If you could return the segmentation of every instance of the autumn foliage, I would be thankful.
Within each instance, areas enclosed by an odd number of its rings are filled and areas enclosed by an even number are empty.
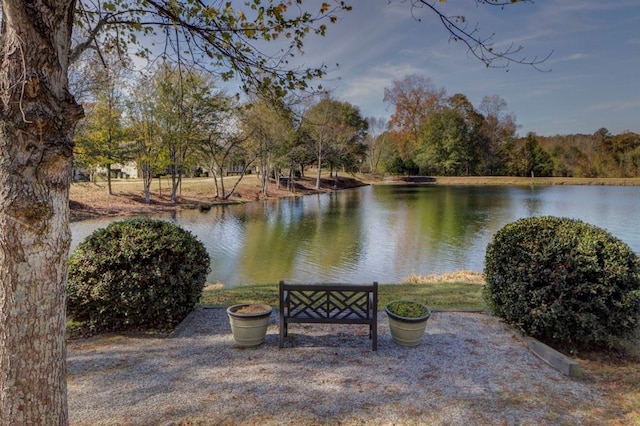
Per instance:
[[[377,169],[370,171],[380,173],[455,176],[467,175],[504,176],[618,177],[632,177],[640,175],[640,135],[630,132],[613,135],[605,128],[599,129],[593,134],[541,137],[532,132],[523,137],[517,135],[516,117],[508,111],[506,101],[497,95],[485,96],[477,109],[464,94],[458,93],[448,97],[444,88],[437,88],[430,79],[415,75],[410,75],[394,82],[390,88],[385,89],[384,99],[394,110],[388,122],[387,131],[377,137],[386,142],[386,146],[377,145],[382,161]]]

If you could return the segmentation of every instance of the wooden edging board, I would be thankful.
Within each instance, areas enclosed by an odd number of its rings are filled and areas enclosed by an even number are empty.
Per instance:
[[[559,371],[568,376],[574,378],[582,376],[582,370],[577,362],[534,338],[526,336],[523,336],[523,340],[532,352],[540,358]]]
[[[560,372],[570,377],[575,378],[582,376],[582,371],[578,363],[570,357],[568,357],[547,345],[532,337],[526,336],[519,331],[514,329],[520,336],[531,351],[542,360]],[[484,313],[490,315],[489,311],[485,309],[432,309],[432,312],[457,312]]]

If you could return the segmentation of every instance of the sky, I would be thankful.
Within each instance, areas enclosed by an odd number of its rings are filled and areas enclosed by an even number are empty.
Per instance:
[[[481,36],[494,35],[495,49],[512,44],[524,47],[520,56],[544,58],[552,51],[552,55],[541,67],[548,72],[538,71],[530,66],[513,64],[506,69],[486,68],[484,64],[470,56],[462,43],[451,42],[447,32],[434,14],[423,11],[414,11],[422,20],[416,20],[412,15],[410,2],[382,0],[350,0],[353,10],[342,15],[337,23],[329,26],[326,36],[306,38],[302,60],[308,66],[328,65],[330,71],[323,81],[324,86],[333,89],[332,97],[358,106],[363,117],[390,118],[394,107],[383,102],[384,90],[407,75],[417,74],[432,80],[436,87],[444,88],[448,95],[463,93],[477,109],[484,96],[498,95],[508,102],[508,112],[514,114],[519,125],[518,134],[524,136],[530,131],[542,136],[579,133],[590,134],[603,127],[615,134],[629,130],[640,134],[640,0],[537,0],[533,3],[517,3],[503,8],[476,4],[475,0],[452,0],[438,5],[449,15],[465,15],[469,26],[478,26]]]

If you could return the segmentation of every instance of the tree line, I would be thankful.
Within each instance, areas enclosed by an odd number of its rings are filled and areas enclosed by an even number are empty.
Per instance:
[[[146,202],[150,202],[150,186],[153,178],[160,175],[169,175],[171,179],[171,200],[176,203],[181,177],[206,173],[214,179],[213,196],[226,200],[236,187],[226,188],[223,177],[232,172],[238,176],[235,185],[251,170],[261,179],[263,193],[267,195],[269,180],[274,179],[279,183],[282,176],[290,184],[295,176],[304,175],[306,166],[314,166],[316,171],[316,187],[320,188],[320,178],[322,170],[358,171],[365,154],[364,141],[368,126],[358,108],[346,102],[340,102],[325,94],[299,102],[271,102],[254,96],[244,103],[218,88],[211,74],[163,62],[149,72],[133,76],[127,72],[128,62],[114,56],[109,67],[95,66],[96,61],[89,57],[77,69],[77,79],[86,86],[77,88],[88,118],[80,122],[74,136],[75,148],[75,167],[87,170],[93,175],[99,170],[103,171],[111,194],[111,168],[134,160],[142,177]]]
[[[147,73],[132,77],[121,57],[112,57],[108,67],[96,66],[91,56],[77,68],[77,79],[85,85],[77,88],[88,116],[79,124],[75,137],[75,167],[106,170],[108,190],[111,194],[111,166],[134,160],[142,177],[145,199],[150,203],[150,186],[154,176],[167,175],[171,177],[171,200],[175,202],[182,177],[206,173],[213,178],[213,196],[227,199],[248,172],[258,173],[263,194],[267,196],[269,180],[274,180],[279,186],[281,178],[291,186],[295,177],[303,176],[308,165],[315,168],[317,189],[322,170],[400,175],[616,177],[631,177],[640,175],[640,135],[630,132],[614,135],[602,127],[592,135],[538,136],[534,133],[518,138],[516,118],[508,110],[506,101],[499,96],[485,96],[477,109],[461,92],[447,97],[445,89],[436,87],[430,79],[419,75],[407,75],[384,90],[384,101],[395,107],[390,119],[363,118],[357,106],[337,100],[326,94],[300,102],[284,99],[276,103],[255,97],[243,102],[216,87],[216,82],[210,74],[163,62]],[[232,172],[239,177],[227,188],[223,177]]]
[[[485,96],[477,110],[464,94],[446,95],[445,89],[436,87],[430,79],[419,75],[410,75],[394,82],[390,88],[385,89],[384,100],[395,108],[389,120],[369,119],[371,131],[367,137],[368,171],[376,173],[431,175],[539,176],[588,177],[628,177],[640,175],[640,135],[628,131],[614,136],[605,128],[598,129],[593,135],[573,135],[545,137],[530,133],[523,137],[517,135],[516,117],[508,111],[507,102],[498,95]]]

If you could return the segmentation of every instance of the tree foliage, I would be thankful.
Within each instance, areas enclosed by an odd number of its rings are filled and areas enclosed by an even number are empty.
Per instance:
[[[560,176],[569,177],[640,177],[640,135],[627,131],[614,136],[605,128],[599,128],[593,134],[561,135],[547,137],[529,134],[525,137],[518,137],[516,133],[518,126],[515,115],[509,112],[506,100],[497,95],[484,96],[478,108],[474,107],[464,94],[458,93],[450,97],[444,97],[445,89],[436,89],[428,78],[411,75],[392,83],[392,88],[385,88],[385,100],[395,107],[384,137],[377,140],[381,145],[375,146],[379,153],[384,152],[384,156],[379,157],[384,171],[394,174],[418,173],[468,175]]]
[[[182,177],[185,173],[200,144],[206,140],[212,128],[215,128],[220,119],[221,112],[225,107],[226,100],[223,93],[215,89],[214,83],[208,75],[193,69],[185,69],[179,65],[175,66],[165,63],[158,68],[153,77],[152,82],[155,104],[155,118],[158,124],[158,134],[162,147],[166,152],[170,161],[169,170],[171,177],[171,199],[173,204],[178,202],[178,189]]]
[[[76,166],[89,169],[93,177],[99,168],[103,168],[107,181],[108,194],[112,194],[111,180],[112,176],[112,166],[116,164],[123,164],[128,158],[125,143],[127,137],[123,119],[125,106],[124,81],[127,72],[126,67],[126,60],[119,58],[111,52],[106,52],[102,55],[94,54],[87,57],[87,62],[94,61],[103,66],[85,66],[79,69],[79,74],[84,77],[84,90],[82,94],[85,98],[85,111],[86,117],[77,128],[74,139],[75,145],[74,150]]]
[[[273,176],[279,185],[280,169],[284,166],[290,165],[289,153],[296,144],[296,138],[291,111],[263,102],[256,102],[247,108],[243,116],[243,125],[245,134],[249,140],[249,150],[253,152],[255,157],[259,159],[260,173],[263,195],[267,196],[269,176]]]
[[[422,173],[463,174],[479,174],[492,175],[507,173],[508,149],[513,141],[516,128],[515,117],[507,112],[507,102],[498,96],[484,96],[480,111],[475,108],[464,94],[457,93],[447,98],[445,89],[435,87],[430,79],[423,76],[411,75],[392,83],[392,87],[385,89],[385,100],[395,107],[389,126],[395,146],[396,158],[386,162],[388,166],[387,171],[395,173],[399,170],[411,170],[410,162],[415,162]]]
[[[519,141],[512,149],[512,155],[510,156],[509,169],[510,175],[520,176],[543,177],[553,175],[554,164],[551,155],[542,148],[537,141],[534,133],[529,133],[525,140]]]
[[[135,46],[137,55],[148,59],[158,53],[144,41],[159,40],[166,57],[179,62],[195,64],[208,69],[219,69],[221,78],[228,81],[235,76],[241,80],[243,90],[256,92],[268,97],[281,97],[288,91],[308,89],[310,81],[325,74],[326,67],[295,68],[287,66],[292,58],[300,54],[305,39],[309,34],[325,35],[329,23],[335,23],[341,13],[352,9],[343,1],[324,2],[311,6],[306,3],[280,0],[266,2],[257,0],[246,3],[245,7],[236,7],[230,2],[122,0],[79,0],[75,17],[76,43],[71,55],[72,60],[79,57],[84,50],[98,46],[112,46],[124,52]],[[286,41],[277,54],[261,50],[262,42]]]
[[[377,174],[382,171],[381,168],[386,158],[391,154],[392,148],[389,138],[389,134],[386,130],[387,126],[387,120],[383,118],[370,117],[366,119],[368,126],[368,131],[364,141],[367,151],[366,150],[367,167],[363,171],[367,171],[372,174]]]
[[[463,115],[457,110],[450,108],[446,108],[439,112],[434,112],[429,115],[423,126],[420,154],[415,159],[421,170],[429,174],[446,175],[470,175],[474,170],[477,157],[476,148],[473,143],[472,130],[467,124]]]
[[[640,134],[626,131],[616,135],[611,135],[608,130],[600,128],[593,134],[578,134],[549,136],[551,137],[535,136],[541,147],[551,154],[554,165],[554,175],[559,176],[586,177],[606,177],[617,178],[636,177],[640,176]]]
[[[320,189],[321,173],[324,166],[349,168],[354,166],[362,158],[365,148],[362,142],[366,134],[368,124],[361,116],[358,108],[346,102],[337,101],[328,97],[324,97],[304,113],[300,129],[303,134],[313,144],[317,170],[316,189]]]
[[[393,106],[394,110],[389,121],[389,129],[401,133],[404,137],[396,140],[403,142],[398,147],[399,155],[405,159],[415,156],[419,143],[420,134],[425,120],[429,113],[441,110],[443,106],[446,92],[443,88],[437,88],[430,79],[421,75],[413,74],[398,80],[393,81],[391,87],[384,89],[384,101]]]
[[[160,128],[156,118],[156,106],[153,94],[149,90],[152,81],[149,76],[143,74],[135,83],[127,103],[127,111],[130,141],[130,149],[131,155],[142,175],[144,196],[146,204],[151,202],[151,193],[150,188],[154,174],[166,166],[160,163],[162,147],[160,141]]]
[[[479,109],[484,118],[481,129],[484,140],[482,152],[482,174],[489,175],[507,174],[505,166],[508,161],[508,153],[507,151],[515,136],[517,127],[515,116],[507,111],[508,106],[506,100],[496,95],[483,97]]]

